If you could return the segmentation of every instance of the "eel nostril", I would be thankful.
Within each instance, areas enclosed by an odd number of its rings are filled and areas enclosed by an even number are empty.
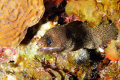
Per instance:
[[[35,44],[40,47],[41,46],[43,45],[39,43]]]

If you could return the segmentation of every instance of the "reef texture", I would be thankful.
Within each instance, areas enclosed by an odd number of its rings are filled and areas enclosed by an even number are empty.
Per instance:
[[[1,27],[0,28],[0,46],[4,44],[6,45],[4,46],[15,46],[12,44],[18,45],[23,36],[26,32],[25,30],[27,30],[27,34],[26,35],[24,40],[25,42],[14,48],[13,47],[0,47],[0,76],[0,80],[120,80],[120,35],[117,36],[117,40],[112,40],[105,46],[105,50],[102,52],[97,52],[93,49],[91,50],[81,48],[81,49],[75,51],[63,52],[48,54],[38,54],[37,50],[40,48],[36,45],[41,38],[47,30],[58,25],[64,25],[64,23],[68,23],[72,21],[77,21],[75,20],[82,21],[82,22],[87,21],[92,27],[99,24],[99,22],[105,24],[112,21],[120,31],[120,0],[66,0],[43,0],[43,2],[39,0],[0,0],[0,6],[2,7],[0,12],[1,14],[4,9],[4,16],[2,13],[0,16],[0,25],[5,25]],[[77,9],[80,14],[83,14],[80,17],[75,14],[73,14],[67,15],[65,11],[65,6],[67,7],[68,5],[71,6],[69,10],[73,9],[74,12]],[[45,12],[42,18],[38,24],[32,27],[35,18],[36,18],[36,22],[37,24],[37,19],[39,20],[44,11],[44,7],[45,5]],[[41,3],[37,5],[37,1]],[[6,18],[6,15],[10,15],[13,17],[7,16]],[[38,9],[38,16],[36,13]],[[82,10],[84,11],[79,11],[78,9]],[[10,27],[14,25],[14,28]],[[93,28],[97,28],[99,26],[97,26]],[[31,27],[28,30],[27,27]],[[15,38],[11,37],[15,35]],[[12,13],[7,13],[10,12],[10,9]],[[43,7],[43,3],[44,1],[44,6]],[[76,2],[78,3],[73,3]],[[68,4],[71,3],[70,5]],[[3,21],[6,20],[5,22]],[[9,23],[10,25],[7,24]],[[22,37],[19,36],[21,35]],[[97,42],[96,38],[95,39]]]
[[[88,21],[90,26],[93,27],[99,24],[100,24],[101,20],[102,21],[106,23],[108,22],[107,19],[112,21],[113,22],[118,22],[118,21],[120,18],[120,4],[119,0],[69,0],[65,8],[65,10],[68,15],[72,15],[73,14],[77,16],[82,22],[87,21]]]
[[[45,10],[43,3],[43,0],[0,0],[0,46],[11,47],[17,46],[24,38],[27,31],[28,27],[30,27],[34,25],[39,21],[43,14]]]

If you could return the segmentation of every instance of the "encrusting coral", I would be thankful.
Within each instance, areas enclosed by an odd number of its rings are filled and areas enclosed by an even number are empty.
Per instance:
[[[112,22],[116,22],[116,25],[120,23],[119,21],[120,17],[120,13],[119,9],[120,11],[119,5],[120,7],[119,0],[69,0],[65,8],[65,10],[68,15],[72,15],[73,14],[75,15],[83,22],[87,21],[91,27],[94,27],[100,24],[101,20],[102,21],[105,23],[109,22],[107,21],[108,19],[112,21]]]

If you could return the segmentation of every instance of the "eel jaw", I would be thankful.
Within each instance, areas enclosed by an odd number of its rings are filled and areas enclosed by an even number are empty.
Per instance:
[[[43,52],[55,50],[58,50],[62,47],[42,47],[38,49],[38,52]]]

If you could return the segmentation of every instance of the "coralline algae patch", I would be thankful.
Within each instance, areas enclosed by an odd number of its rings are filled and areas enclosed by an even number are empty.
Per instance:
[[[0,47],[0,57],[1,63],[5,61],[13,60],[14,59],[16,54],[18,53],[16,49],[14,48],[6,48]]]
[[[120,78],[120,61],[110,61],[109,65],[102,70],[101,69],[100,74],[101,78],[105,79],[106,80],[110,80],[108,79],[113,80],[119,80]]]

